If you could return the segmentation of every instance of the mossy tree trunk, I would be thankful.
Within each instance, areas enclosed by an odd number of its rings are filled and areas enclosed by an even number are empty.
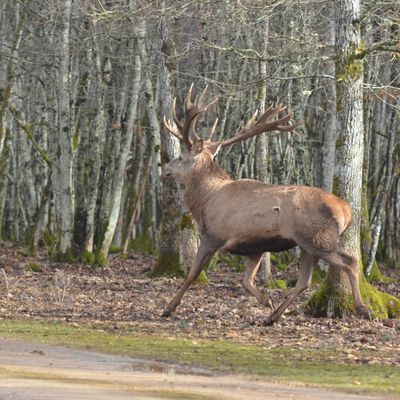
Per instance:
[[[386,318],[400,316],[400,302],[393,297],[379,292],[368,283],[363,275],[360,233],[362,216],[362,196],[363,148],[364,144],[363,135],[363,94],[362,90],[363,78],[363,60],[359,56],[361,52],[360,15],[360,0],[342,0],[335,3],[335,21],[336,91],[337,101],[336,110],[338,130],[338,137],[336,145],[336,169],[334,175],[334,193],[349,202],[353,212],[353,223],[345,232],[342,237],[342,246],[345,251],[359,259],[359,265],[360,287],[363,299],[370,308],[373,316]],[[353,304],[351,298],[351,290],[347,275],[342,271],[330,267],[326,280],[308,303],[313,316],[343,316],[353,311]]]
[[[161,208],[162,212],[159,236],[159,252],[156,264],[152,274],[154,276],[183,276],[184,270],[180,256],[180,241],[181,237],[180,233],[181,209],[179,194],[176,184],[172,179],[165,179],[162,186],[161,201]],[[170,68],[173,59],[174,45],[169,37],[166,27],[165,20],[162,19],[159,30],[159,45],[160,53],[159,66],[161,114],[172,121],[172,80]],[[180,146],[178,140],[167,132],[164,127],[161,133],[161,161],[163,165],[178,157],[180,152]]]

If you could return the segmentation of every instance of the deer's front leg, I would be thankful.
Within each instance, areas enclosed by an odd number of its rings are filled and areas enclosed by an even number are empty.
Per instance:
[[[168,317],[171,313],[175,311],[181,300],[183,296],[190,286],[197,278],[206,265],[208,261],[218,248],[208,237],[204,237],[201,241],[195,260],[194,264],[190,270],[182,286],[178,292],[175,296],[170,302],[167,306],[162,315],[164,317]]]

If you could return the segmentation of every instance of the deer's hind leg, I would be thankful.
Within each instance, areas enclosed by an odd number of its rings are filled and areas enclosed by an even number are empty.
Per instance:
[[[314,267],[318,259],[318,257],[310,254],[303,249],[302,249],[301,253],[299,270],[296,285],[288,294],[286,298],[267,318],[264,324],[268,326],[273,324],[278,321],[281,316],[288,306],[294,301],[296,297],[309,287],[311,287],[312,275]]]
[[[246,269],[245,274],[243,280],[243,287],[257,299],[260,304],[264,306],[269,305],[272,307],[271,299],[267,296],[264,297],[254,284],[254,280],[262,262],[263,254],[259,255],[253,255],[245,257]]]
[[[359,282],[358,267],[358,263],[356,258],[351,256],[340,250],[321,256],[321,258],[333,267],[343,269],[347,274],[349,278],[352,290],[353,297],[355,306],[358,313],[367,319],[371,319],[370,312],[367,306],[363,303],[360,291]]]

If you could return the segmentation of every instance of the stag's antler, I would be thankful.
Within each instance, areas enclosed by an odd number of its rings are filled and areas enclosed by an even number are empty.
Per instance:
[[[207,85],[200,96],[196,96],[194,101],[192,101],[192,97],[193,83],[192,83],[186,97],[184,106],[185,110],[184,122],[182,123],[178,118],[176,112],[176,97],[174,101],[172,113],[176,127],[171,124],[164,115],[164,124],[167,130],[175,136],[181,141],[190,149],[194,143],[190,137],[192,133],[196,139],[200,139],[195,130],[195,126],[198,116],[206,111],[213,104],[218,100],[218,95],[206,102],[205,99],[208,87]]]
[[[273,118],[286,109],[287,108],[280,105],[274,108],[271,106],[264,112],[257,121],[257,111],[253,114],[252,118],[247,122],[243,129],[231,138],[224,140],[220,143],[220,147],[224,147],[266,132],[275,131],[292,131],[300,124],[287,125],[293,115],[289,114],[274,121]]]
[[[206,144],[208,149],[214,153],[218,148],[227,146],[255,136],[265,132],[276,131],[292,131],[300,124],[287,125],[292,116],[289,114],[275,120],[273,119],[287,108],[280,105],[276,107],[270,107],[257,119],[257,110],[253,115],[251,119],[245,124],[244,128],[231,138],[216,142],[212,140],[218,119],[215,122]],[[186,97],[184,105],[185,111],[184,122],[182,123],[178,118],[176,112],[176,97],[173,104],[172,114],[175,124],[173,124],[164,117],[164,124],[167,130],[175,136],[190,149],[193,144],[192,136],[196,140],[201,140],[196,132],[195,127],[198,116],[208,110],[208,108],[218,100],[218,96],[212,97],[209,101],[205,101],[208,86],[206,86],[202,93],[192,101],[193,82],[192,83]]]

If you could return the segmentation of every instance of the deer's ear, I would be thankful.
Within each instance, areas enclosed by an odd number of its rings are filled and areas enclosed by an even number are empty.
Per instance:
[[[203,147],[204,143],[203,139],[199,139],[193,144],[192,148],[192,152],[195,156],[203,151]]]

